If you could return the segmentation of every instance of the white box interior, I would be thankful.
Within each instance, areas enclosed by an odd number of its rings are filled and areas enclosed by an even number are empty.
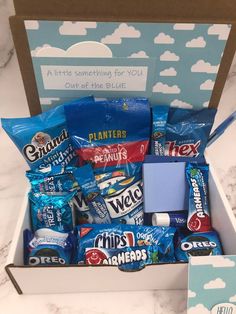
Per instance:
[[[121,271],[116,267],[106,266],[80,266],[76,265],[64,266],[40,266],[32,267],[23,265],[23,230],[30,227],[30,222],[27,196],[26,194],[22,207],[7,261],[6,270],[18,292],[26,294],[45,293],[68,293],[94,291],[116,291],[139,290],[174,289],[187,289],[187,270],[188,264],[184,263],[157,265],[148,266],[139,271],[129,273]],[[236,221],[231,208],[225,196],[221,186],[211,166],[209,178],[209,189],[211,213],[213,227],[219,233],[225,255],[236,255]]]

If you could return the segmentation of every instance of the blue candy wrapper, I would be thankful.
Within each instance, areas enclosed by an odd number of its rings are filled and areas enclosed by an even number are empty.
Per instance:
[[[27,162],[31,169],[41,168],[46,168],[50,165],[60,165],[64,166],[69,165],[74,165],[76,162],[76,155],[72,147],[71,141],[67,130],[64,110],[64,106],[61,105],[48,111],[33,117],[9,119],[1,118],[2,126],[12,140],[20,151]],[[85,103],[93,101],[93,97],[88,97],[81,99],[72,101],[73,105],[78,105],[80,102]]]
[[[118,266],[121,270],[128,271],[134,271],[139,270],[143,268],[147,265],[157,264],[162,263],[168,263],[175,262],[175,258],[168,248],[168,246],[164,252],[162,247],[157,245],[151,245],[147,246],[142,246],[119,248],[114,249],[98,248],[86,248],[85,253],[85,260],[87,265],[97,265]]]
[[[183,235],[180,235],[178,241],[175,252],[176,260],[178,261],[187,262],[189,258],[189,257],[200,256],[218,255],[222,255],[223,253],[220,241],[218,236],[216,232],[214,231],[210,231],[212,232],[201,232],[193,233],[187,236]]]
[[[156,106],[152,108],[152,135],[151,150],[151,154],[160,156],[164,156],[165,152],[165,148],[166,130],[167,121],[169,109],[169,106]]]
[[[166,261],[174,261],[174,245],[173,240],[176,230],[175,228],[169,227],[144,226],[126,225],[113,225],[115,224],[99,225],[88,224],[75,227],[78,234],[78,250],[76,258],[76,263],[85,263],[85,258],[86,248],[122,249],[128,247],[133,247],[149,245],[157,245],[161,252],[166,252]],[[164,256],[163,259],[164,262]]]
[[[23,234],[24,242],[24,265],[37,266],[60,265],[67,265],[71,263],[73,257],[75,245],[75,238],[72,233],[64,233],[64,234],[47,229],[43,229],[37,230],[34,235],[30,230],[26,229]]]
[[[69,203],[75,195],[76,191],[74,191],[69,193],[51,194],[34,193],[30,192],[29,196],[31,208],[31,219],[33,232],[41,228],[48,228],[60,232],[69,232],[73,230],[73,226],[72,211],[71,207]]]
[[[166,132],[165,156],[179,156],[192,157],[203,156],[204,152],[208,139],[214,120],[216,109],[210,109],[206,108],[199,110],[186,109],[176,108],[170,108],[169,111]]]
[[[93,219],[93,223],[99,223],[97,224],[106,223],[110,223],[111,221],[109,213],[106,205],[96,181],[91,164],[90,166],[89,164],[82,167],[78,168],[74,171],[74,175],[81,188],[82,194],[84,195],[86,202],[88,205],[90,212],[91,215]]]

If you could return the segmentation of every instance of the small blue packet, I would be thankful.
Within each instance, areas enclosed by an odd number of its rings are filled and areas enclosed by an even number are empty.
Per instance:
[[[177,243],[175,252],[176,260],[178,261],[187,262],[189,259],[189,257],[200,256],[218,255],[222,255],[223,253],[221,244],[218,236],[216,232],[215,231],[211,231],[209,232],[199,232],[190,234],[186,236],[184,235],[180,235]]]
[[[78,184],[75,180],[73,175],[74,167],[70,167],[54,166],[49,167],[42,170],[37,169],[26,171],[26,176],[31,184],[31,188],[32,192],[36,193],[57,192],[68,192],[73,190],[77,188],[78,190]]]
[[[168,263],[175,262],[175,258],[173,254],[169,251],[169,247],[164,248],[164,252],[162,246],[154,245],[148,245],[146,246],[141,246],[118,248],[114,249],[100,248],[86,248],[85,253],[85,263],[88,265],[97,265],[118,266],[120,270],[129,271],[134,271],[139,270],[143,268],[147,265],[150,265],[162,263]]]
[[[116,225],[112,224],[102,225],[88,224],[86,225],[77,226],[75,232],[79,233],[78,234],[78,250],[76,258],[76,263],[85,263],[85,258],[86,248],[122,249],[126,247],[132,247],[150,245],[157,245],[162,252],[168,252],[168,260],[171,256],[174,260],[174,244],[173,239],[177,228],[169,227],[143,226],[129,225]]]
[[[90,211],[90,213],[93,219],[93,223],[101,224],[104,223],[110,223],[111,221],[109,213],[107,207],[103,198],[101,195],[101,192],[97,184],[97,182],[94,175],[93,170],[90,164],[85,165],[85,166],[78,168],[74,171],[74,174],[75,178],[79,185],[87,203]]]
[[[111,219],[111,223],[117,223],[138,225],[142,225],[144,220],[143,201],[143,184],[142,177],[140,173],[139,173],[131,177],[127,177],[121,180],[107,186],[102,189],[101,192],[109,212]]]
[[[212,230],[209,205],[208,177],[209,169],[209,165],[207,164],[187,163],[185,171],[188,184],[189,188],[189,204],[188,213],[187,226],[190,231],[197,232],[206,232]]]
[[[24,245],[24,265],[37,266],[60,265],[67,265],[71,263],[73,257],[75,246],[75,236],[71,233],[61,233],[48,229],[39,229],[33,234],[30,230],[26,229],[23,233]]]
[[[161,106],[156,106],[152,108],[152,129],[151,154],[159,156],[164,156],[165,154],[165,148],[166,132],[166,128],[169,109],[169,106],[159,105]]]
[[[30,192],[29,195],[31,210],[31,216],[32,228],[34,232],[41,228],[48,228],[60,232],[69,232],[73,230],[73,224],[72,211],[71,207],[69,203],[75,195],[76,191],[66,193],[50,193],[46,194],[38,193],[34,193]]]
[[[212,109],[206,108],[198,110],[177,108],[170,107],[169,111],[167,124],[166,131],[166,135],[165,156],[179,156],[192,157],[203,156],[204,152],[214,120],[216,112],[216,109],[210,108]]]
[[[69,165],[75,165],[77,159],[71,143],[67,129],[64,111],[64,105],[61,105],[35,116],[31,117],[10,119],[6,118],[1,119],[3,129],[4,129],[22,154],[31,169],[41,168],[46,168],[50,165],[60,165],[64,166]],[[75,105],[81,103],[85,103],[94,101],[93,97],[87,97],[70,102]]]

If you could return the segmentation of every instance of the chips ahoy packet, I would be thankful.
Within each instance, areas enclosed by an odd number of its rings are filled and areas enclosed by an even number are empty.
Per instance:
[[[116,225],[112,224],[102,225],[88,224],[86,225],[77,226],[75,231],[79,232],[78,233],[78,249],[76,263],[85,263],[86,257],[85,259],[86,248],[122,249],[126,247],[133,247],[149,245],[158,245],[162,251],[168,253],[168,256],[174,256],[174,245],[173,240],[176,230],[175,228],[171,227],[142,226],[128,225]]]
[[[24,265],[37,266],[60,265],[67,265],[71,263],[73,257],[75,246],[75,238],[72,233],[62,233],[54,231],[47,229],[43,229],[37,230],[34,235],[30,230],[26,229],[23,233],[24,245]]]
[[[114,249],[98,248],[86,248],[85,253],[85,263],[88,265],[97,265],[118,266],[121,270],[128,271],[134,271],[139,270],[143,268],[147,265],[162,263],[168,263],[175,262],[175,258],[173,254],[169,250],[163,251],[161,246],[155,245],[151,245],[147,246],[141,246],[118,248]]]
[[[46,194],[38,193],[34,193],[30,192],[29,195],[31,211],[31,217],[32,227],[33,231],[43,228],[48,228],[60,232],[69,232],[73,230],[73,225],[72,210],[69,202],[70,202],[75,195],[76,191],[66,193],[50,193]]]
[[[208,139],[214,120],[216,109],[210,109],[206,108],[199,110],[186,109],[176,108],[170,108],[169,111],[166,132],[165,156],[178,156],[193,157],[202,156],[204,152]]]
[[[65,106],[65,112],[68,130],[72,140],[74,148],[79,158],[80,165],[87,163],[91,163],[96,174],[114,171],[120,169],[124,169],[129,177],[133,175],[138,171],[141,171],[141,166],[148,148],[150,133],[150,109],[147,98],[135,98],[133,99],[122,99],[102,101],[91,103],[71,104]]]
[[[45,168],[51,165],[60,165],[64,166],[69,165],[74,165],[76,162],[76,155],[72,147],[71,141],[67,130],[64,111],[64,106],[61,105],[48,111],[33,117],[9,119],[5,118],[1,118],[2,126],[12,140],[20,151],[31,169],[41,168]],[[71,102],[75,105],[81,103],[93,101],[93,97],[88,97]]]
[[[177,244],[175,252],[176,258],[178,261],[187,262],[189,258],[189,257],[200,256],[218,255],[222,255],[223,253],[220,241],[218,236],[216,232],[214,231],[210,231],[212,232],[201,232],[193,233],[187,236],[180,236]]]
[[[208,179],[209,165],[207,164],[187,163],[186,168],[186,177],[188,182],[189,188],[189,206],[188,213],[187,226],[190,231],[199,232],[203,232],[212,230],[210,215],[209,204]]]
[[[99,223],[97,224],[106,223],[110,223],[111,221],[109,213],[106,205],[96,181],[91,165],[88,164],[84,166],[79,168],[78,168],[74,171],[74,175],[79,185],[87,203],[90,211],[90,213],[93,219],[93,223]]]
[[[165,152],[165,148],[166,130],[167,121],[169,109],[169,106],[165,106],[161,105],[160,106],[156,106],[152,108],[152,128],[151,149],[151,154],[160,156],[164,156]]]

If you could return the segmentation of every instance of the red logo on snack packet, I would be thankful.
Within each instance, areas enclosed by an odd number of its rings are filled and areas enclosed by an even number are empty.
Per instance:
[[[205,232],[211,230],[211,224],[210,217],[206,214],[204,214],[204,217],[199,217],[197,213],[194,213],[190,218],[187,223],[188,227],[188,228],[190,231],[199,232]]]
[[[199,141],[195,143],[189,144],[176,145],[176,141],[172,141],[166,142],[167,157],[168,156],[182,156],[197,157],[199,154],[198,149],[201,143],[200,139]]]
[[[86,264],[93,265],[98,265],[103,263],[103,260],[107,258],[107,256],[100,250],[96,248],[92,248],[92,249],[87,250],[85,254]]]

